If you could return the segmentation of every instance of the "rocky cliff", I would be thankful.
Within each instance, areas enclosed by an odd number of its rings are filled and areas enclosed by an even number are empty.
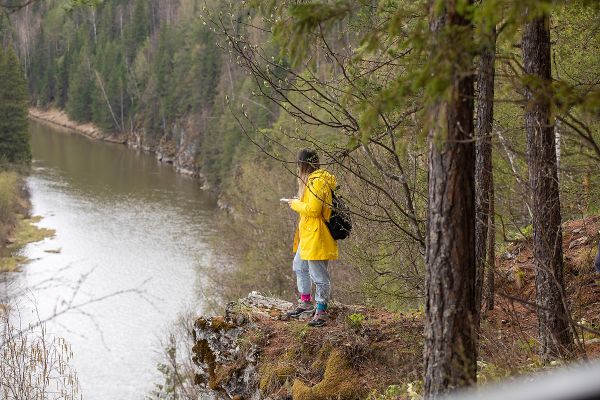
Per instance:
[[[197,367],[195,380],[203,389],[203,399],[223,400],[294,399],[300,400],[339,399],[358,399],[377,394],[383,395],[392,388],[398,392],[406,389],[411,382],[419,379],[421,368],[421,325],[418,316],[408,315],[398,318],[381,311],[368,310],[363,307],[335,305],[331,308],[332,321],[324,328],[308,328],[305,321],[284,321],[283,313],[292,307],[291,303],[253,292],[245,298],[229,304],[223,316],[196,319],[194,331],[195,342],[193,360]]]

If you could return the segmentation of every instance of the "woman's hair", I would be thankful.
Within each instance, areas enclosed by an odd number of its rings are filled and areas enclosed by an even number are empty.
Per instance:
[[[298,189],[298,198],[301,199],[303,197],[309,175],[313,172],[319,168],[319,158],[317,153],[315,150],[306,148],[299,151],[297,159]]]

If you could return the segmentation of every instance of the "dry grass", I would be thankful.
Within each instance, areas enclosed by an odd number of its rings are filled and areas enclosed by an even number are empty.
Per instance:
[[[14,226],[16,220],[16,216],[19,211],[20,206],[19,202],[20,186],[19,176],[14,172],[0,171],[0,239],[1,243],[5,243],[9,233]]]
[[[7,244],[3,249],[4,253],[0,258],[0,272],[12,272],[19,271],[20,267],[30,260],[17,252],[27,244],[37,242],[45,239],[54,236],[56,230],[38,227],[36,223],[40,221],[41,217],[27,218],[17,213],[16,222],[14,225]]]

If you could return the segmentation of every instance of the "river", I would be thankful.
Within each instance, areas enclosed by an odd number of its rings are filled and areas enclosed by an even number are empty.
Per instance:
[[[151,155],[129,149],[125,146],[91,140],[32,120],[31,124],[33,167],[28,181],[34,214],[44,217],[39,225],[57,230],[55,237],[26,247],[23,253],[33,260],[16,277],[19,286],[29,288],[28,298],[33,299],[42,319],[52,314],[55,307],[62,308],[75,296],[72,304],[92,303],[57,317],[48,324],[49,334],[62,336],[71,344],[74,357],[71,363],[78,375],[84,399],[95,400],[118,399],[143,399],[161,377],[156,369],[161,340],[180,312],[191,310],[198,313],[203,310],[202,269],[213,257],[208,242],[214,233],[210,223],[216,204],[201,188],[197,180],[177,173],[172,166],[160,163]]]

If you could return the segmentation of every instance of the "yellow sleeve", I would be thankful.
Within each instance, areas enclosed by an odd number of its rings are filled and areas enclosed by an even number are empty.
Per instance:
[[[316,217],[320,216],[322,212],[323,202],[325,198],[323,191],[325,184],[323,179],[316,178],[310,182],[306,189],[308,198],[306,203],[297,199],[292,201],[290,205],[291,209],[302,215],[310,217]]]

